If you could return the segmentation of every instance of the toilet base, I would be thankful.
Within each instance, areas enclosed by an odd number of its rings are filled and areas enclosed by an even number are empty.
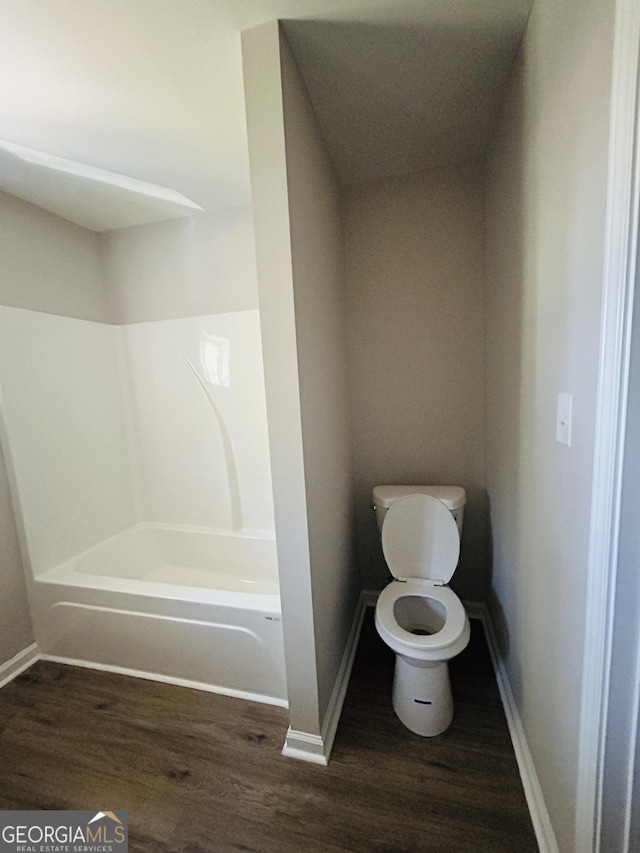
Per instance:
[[[447,661],[436,662],[412,661],[396,653],[392,698],[393,708],[400,721],[411,731],[421,736],[430,737],[440,734],[446,730],[452,721],[454,708]]]

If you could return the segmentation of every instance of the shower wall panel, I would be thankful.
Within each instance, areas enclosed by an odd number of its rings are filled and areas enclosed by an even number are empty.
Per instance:
[[[33,573],[37,576],[141,521],[272,537],[274,526],[258,310],[118,326],[0,306],[0,383],[5,445],[14,476],[13,500],[17,502]]]
[[[257,309],[172,320],[132,324],[122,327],[125,377],[128,384],[130,426],[134,443],[134,483],[139,521],[199,526],[234,531],[273,533],[274,527],[259,316]]]
[[[135,515],[121,379],[116,353],[120,329],[110,325],[16,308],[0,307],[0,389],[7,462],[20,489],[13,489],[14,502],[18,491],[22,522],[34,574],[40,574],[136,522]]]

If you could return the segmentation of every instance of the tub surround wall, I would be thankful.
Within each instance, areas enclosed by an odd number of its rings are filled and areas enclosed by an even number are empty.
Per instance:
[[[27,593],[18,536],[16,527],[4,458],[0,447],[0,674],[2,666],[28,647],[34,642],[34,636],[27,598]]]
[[[239,209],[111,231],[101,236],[101,256],[114,319],[123,326],[122,340],[126,371],[136,484],[135,488],[138,517],[142,521],[178,523],[273,532],[273,504],[270,477],[253,226],[250,208]],[[190,483],[189,490],[174,487],[187,476]],[[212,495],[210,482],[222,485]]]
[[[37,572],[50,567],[138,520],[269,531],[273,528],[254,247],[250,209],[241,209],[108,232],[98,235],[5,194],[0,194],[0,244],[3,260],[0,296],[4,340],[0,341],[5,417],[10,418],[26,514]],[[206,481],[210,477],[223,486],[211,497]],[[79,508],[69,506],[74,494],[82,496]],[[227,473],[231,471],[233,498],[230,502]]]
[[[491,147],[487,178],[487,483],[491,506],[494,552],[491,609],[513,694],[561,852],[574,851],[574,840],[592,468],[600,322],[614,3],[610,0],[577,3],[566,0],[536,0]],[[573,428],[571,448],[555,442],[556,399],[559,392],[573,393]]]
[[[273,524],[258,310],[119,327],[20,309],[0,307],[0,379],[3,391],[3,411],[31,567],[37,576],[136,523],[150,522],[272,534]]]
[[[484,462],[484,344],[483,340],[484,212],[484,178],[482,166],[460,165],[400,178],[348,186],[344,191],[352,421],[357,505],[358,560],[364,588],[382,589],[389,580],[370,503],[372,487],[379,484],[461,484],[467,491],[461,561],[451,584],[463,599],[484,600],[487,585],[486,546],[487,509]]]
[[[121,326],[121,384],[127,395],[126,415],[128,420],[137,515],[139,521],[191,525],[272,535],[274,526],[259,315],[256,309],[194,317]]]
[[[322,762],[332,741],[331,727],[340,706],[339,695],[345,675],[358,589],[352,549],[351,460],[348,405],[341,230],[337,180],[323,142],[302,79],[276,21],[243,33],[242,39],[261,314],[277,538],[290,709],[290,728],[309,756],[315,749]]]
[[[0,307],[0,382],[2,386],[2,408],[25,533],[32,569],[37,575],[136,522],[130,476],[124,405],[118,361],[118,329],[110,325],[15,308]]]

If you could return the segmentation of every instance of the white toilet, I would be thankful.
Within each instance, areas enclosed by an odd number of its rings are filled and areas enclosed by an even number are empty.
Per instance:
[[[463,515],[466,496],[464,488],[441,486],[418,487],[410,486],[376,486],[373,491],[373,503],[387,566],[395,579],[380,593],[376,607],[375,622],[378,633],[396,655],[392,701],[395,712],[404,725],[419,736],[434,736],[445,731],[453,719],[453,705],[447,661],[467,647],[470,634],[469,621],[462,602],[447,585],[458,564]]]

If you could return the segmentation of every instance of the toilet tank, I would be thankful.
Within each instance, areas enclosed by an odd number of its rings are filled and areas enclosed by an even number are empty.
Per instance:
[[[461,536],[466,495],[465,488],[458,486],[413,486],[384,485],[374,487],[372,495],[372,507],[376,514],[377,530],[382,531],[382,524],[387,511],[394,501],[412,494],[421,494],[433,497],[441,501],[449,509],[457,524],[459,535]]]

